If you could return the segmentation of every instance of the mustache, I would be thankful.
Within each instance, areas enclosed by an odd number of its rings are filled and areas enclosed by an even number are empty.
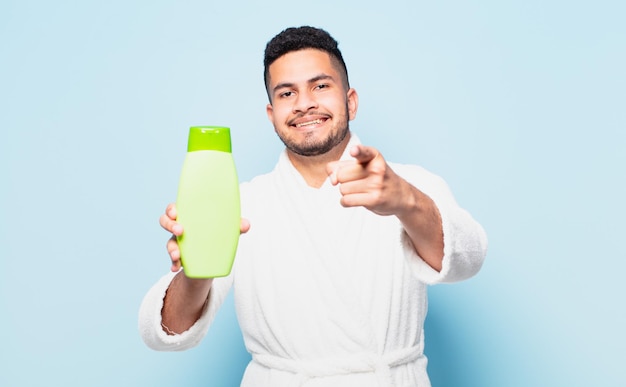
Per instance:
[[[331,114],[314,111],[309,111],[311,112],[304,113],[300,113],[291,119],[287,121],[287,124],[291,126],[291,125],[295,125],[296,121],[306,117],[309,116],[314,116],[327,118],[331,118]]]

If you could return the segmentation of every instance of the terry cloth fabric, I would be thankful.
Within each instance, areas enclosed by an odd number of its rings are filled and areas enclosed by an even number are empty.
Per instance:
[[[241,185],[242,216],[250,220],[251,230],[241,237],[231,276],[215,279],[202,317],[186,332],[171,337],[162,331],[160,314],[164,295],[174,274],[165,275],[146,295],[140,311],[140,331],[145,342],[156,350],[182,350],[195,346],[202,338],[233,283],[236,308],[246,347],[253,359],[247,368],[241,386],[270,387],[290,386],[327,387],[340,385],[379,386],[430,386],[426,370],[427,360],[423,353],[423,325],[427,309],[427,284],[459,281],[472,276],[480,269],[486,252],[486,236],[479,224],[457,204],[444,181],[421,167],[389,163],[394,171],[433,199],[441,214],[444,234],[444,257],[442,271],[436,272],[418,256],[397,218],[392,216],[379,216],[362,207],[346,208],[340,206],[340,190],[328,181],[319,189],[310,188],[283,152],[274,171]],[[354,134],[342,158],[350,160],[349,149],[360,142]]]

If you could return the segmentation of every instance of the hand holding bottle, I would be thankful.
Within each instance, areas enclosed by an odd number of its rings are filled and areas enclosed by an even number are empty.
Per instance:
[[[183,228],[180,224],[176,222],[177,216],[176,204],[170,203],[167,207],[164,214],[159,218],[160,225],[167,231],[174,235],[168,240],[166,247],[171,260],[171,270],[174,272],[180,270],[181,266],[180,255],[180,251],[177,240],[177,237],[181,236],[183,232]],[[240,231],[242,234],[247,232],[251,226],[248,220],[241,218]]]

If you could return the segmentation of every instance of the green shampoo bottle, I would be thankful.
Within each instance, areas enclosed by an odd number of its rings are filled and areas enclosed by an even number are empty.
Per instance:
[[[230,129],[226,127],[204,126],[190,127],[188,142],[188,147],[180,178],[176,203],[178,215],[177,220],[183,227],[183,233],[178,239],[181,256],[181,262],[186,276],[193,278],[209,278],[227,276],[232,268],[240,234],[240,207],[239,184],[231,149]]]

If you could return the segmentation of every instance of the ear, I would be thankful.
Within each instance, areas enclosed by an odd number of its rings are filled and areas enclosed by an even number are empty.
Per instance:
[[[268,117],[268,118],[273,125],[274,120],[273,115],[273,108],[270,102],[266,106],[266,113]]]
[[[349,116],[349,120],[351,120],[355,119],[358,108],[358,95],[355,89],[351,88],[350,88],[347,93],[347,104]]]

